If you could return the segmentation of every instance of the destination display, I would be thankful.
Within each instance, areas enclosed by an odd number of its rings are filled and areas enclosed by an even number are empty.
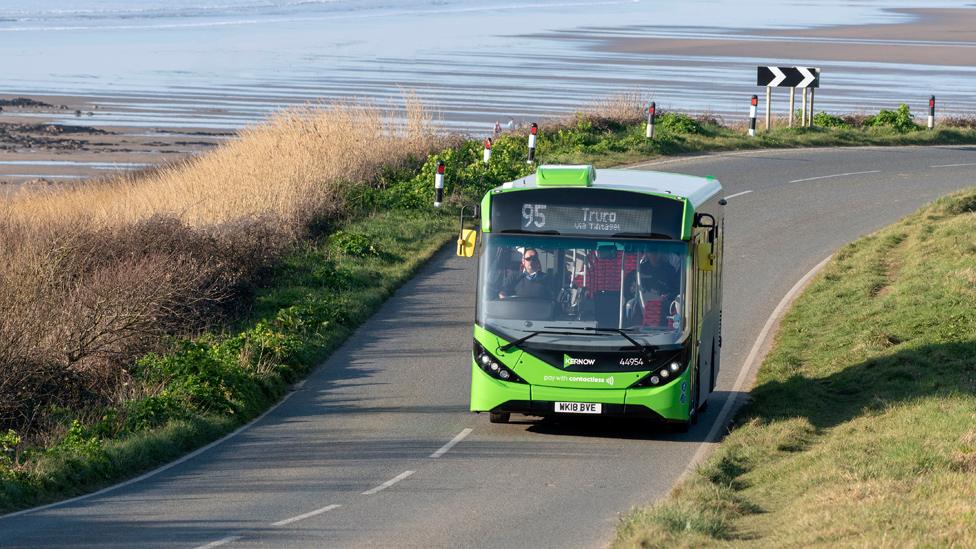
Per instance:
[[[610,237],[617,235],[680,239],[681,235],[684,206],[682,201],[658,196],[632,192],[597,189],[536,189],[496,194],[492,197],[491,212],[491,231]]]
[[[570,232],[574,234],[593,235],[612,235],[622,233],[631,233],[644,234],[652,231],[652,210],[648,208],[637,208],[594,206],[569,206],[541,203],[524,203],[521,208],[522,214],[523,228],[543,230],[551,229],[563,233]]]

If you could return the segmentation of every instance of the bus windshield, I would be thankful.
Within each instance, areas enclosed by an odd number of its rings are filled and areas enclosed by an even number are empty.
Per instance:
[[[631,346],[627,338],[616,333],[619,329],[642,345],[667,345],[683,341],[686,327],[689,261],[688,244],[684,242],[612,238],[590,238],[489,233],[485,235],[480,262],[478,308],[478,323],[510,341],[531,335],[531,345],[545,345],[617,348]]]

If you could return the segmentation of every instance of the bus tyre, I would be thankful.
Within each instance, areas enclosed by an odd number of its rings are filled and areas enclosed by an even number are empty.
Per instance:
[[[489,419],[490,423],[504,424],[509,422],[510,418],[510,413],[502,412],[489,412]]]

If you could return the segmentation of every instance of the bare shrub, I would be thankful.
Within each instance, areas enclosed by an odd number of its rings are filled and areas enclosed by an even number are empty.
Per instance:
[[[644,110],[646,104],[645,97],[635,90],[611,96],[598,100],[586,105],[578,111],[570,115],[556,118],[546,124],[547,131],[572,128],[583,122],[598,130],[610,130],[629,125],[637,124],[644,120],[646,114]]]
[[[33,234],[33,239],[5,248],[8,261],[0,279],[0,300],[6,314],[0,324],[0,361],[7,366],[0,374],[0,425],[24,428],[42,407],[53,405],[77,407],[108,398],[127,365],[141,354],[158,348],[165,334],[189,334],[220,319],[224,309],[268,268],[287,242],[264,222],[241,223],[211,231],[193,229],[173,218],[155,217],[122,227],[81,230],[77,227]]]
[[[944,116],[938,118],[936,122],[937,126],[957,128],[976,128],[976,117],[970,116]]]

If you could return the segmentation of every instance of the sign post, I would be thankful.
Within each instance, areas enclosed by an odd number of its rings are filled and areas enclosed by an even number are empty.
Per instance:
[[[771,87],[767,86],[766,88],[765,105],[766,108],[765,113],[765,130],[769,132],[771,125]]]
[[[801,123],[801,127],[807,127],[807,102],[808,88],[802,88],[802,100]]]
[[[809,119],[812,123],[813,89],[819,87],[820,68],[811,67],[791,67],[757,66],[757,85],[766,87],[766,129],[770,129],[771,117],[771,87],[785,87],[790,88],[789,125],[793,126],[795,103],[795,89],[800,87],[803,91],[803,114],[801,118],[801,124],[806,125],[808,119],[806,93],[808,87],[811,91],[810,112]]]
[[[788,118],[788,125],[791,129],[793,126],[795,106],[795,95],[796,87],[790,87],[789,115]]]
[[[808,127],[813,127],[814,111],[814,98],[815,88],[810,88],[810,117],[808,121]]]

